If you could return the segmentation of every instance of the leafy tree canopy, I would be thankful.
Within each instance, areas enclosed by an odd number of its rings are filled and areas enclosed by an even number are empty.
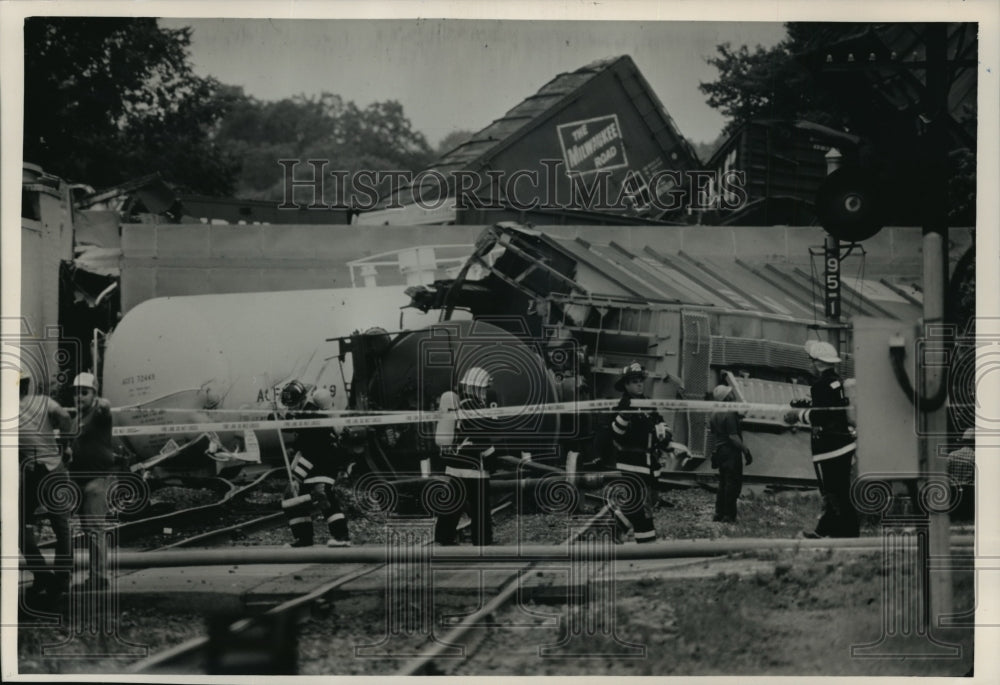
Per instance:
[[[735,49],[728,43],[717,45],[715,55],[706,60],[719,71],[716,81],[700,84],[699,88],[707,97],[707,103],[729,118],[723,133],[730,134],[747,121],[758,118],[804,118],[827,126],[840,127],[846,124],[847,116],[838,103],[822,88],[817,86],[815,79],[795,57],[807,48],[810,39],[823,25],[787,24],[788,38],[770,48],[741,46]]]
[[[277,200],[283,199],[283,168],[277,162],[282,159],[310,160],[315,159],[328,161],[327,171],[342,170],[352,173],[362,170],[418,170],[427,166],[435,156],[422,133],[414,130],[400,103],[392,100],[374,103],[362,109],[354,103],[328,92],[309,96],[301,95],[276,101],[262,101],[246,95],[239,88],[229,88],[233,103],[218,130],[216,142],[242,160],[243,164],[237,185],[237,193],[242,197]]]
[[[212,140],[213,132],[229,104],[218,81],[194,75],[189,60],[190,29],[162,29],[153,18],[31,17],[25,23],[24,159],[60,176],[100,188],[157,171],[181,188],[209,194],[228,194],[232,189],[239,164]]]

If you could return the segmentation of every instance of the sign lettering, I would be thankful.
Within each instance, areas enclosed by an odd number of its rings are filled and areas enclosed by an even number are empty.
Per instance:
[[[839,246],[836,240],[828,240],[825,245],[824,253],[825,265],[824,273],[825,277],[824,285],[825,299],[825,314],[828,319],[835,321],[839,320],[841,313],[841,284],[839,250]]]
[[[612,169],[627,166],[627,162],[623,138],[616,114],[559,125],[557,130],[567,171],[569,175],[593,173],[603,169]]]

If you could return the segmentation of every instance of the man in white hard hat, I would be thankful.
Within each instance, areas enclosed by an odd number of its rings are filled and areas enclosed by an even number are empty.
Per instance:
[[[68,512],[60,509],[57,501],[59,490],[70,485],[66,463],[70,457],[69,442],[72,430],[72,420],[67,410],[49,397],[32,392],[32,374],[26,369],[21,372],[19,383],[19,423],[18,444],[20,473],[19,488],[20,513],[19,544],[28,569],[32,572],[33,581],[25,596],[31,604],[43,597],[50,601],[55,601],[68,590],[72,567],[72,553]],[[56,539],[54,564],[50,566],[42,555],[36,541],[33,525],[33,517],[38,506],[43,504]]]
[[[106,538],[107,516],[109,512],[108,491],[115,469],[115,463],[112,439],[112,418],[110,401],[99,397],[96,377],[91,373],[85,372],[77,375],[73,382],[73,388],[77,412],[75,437],[72,444],[73,456],[70,468],[72,479],[83,494],[79,511],[81,527],[87,535],[89,550],[89,575],[82,588],[89,590],[106,590],[109,585],[107,570],[107,542]]]
[[[851,500],[852,466],[856,445],[854,434],[850,429],[847,408],[849,404],[843,381],[834,368],[841,360],[831,343],[819,341],[811,341],[804,346],[818,379],[810,388],[810,400],[793,402],[794,409],[786,412],[784,419],[789,424],[801,423],[812,427],[811,448],[814,466],[823,500],[823,511],[814,531],[804,532],[804,536],[810,538],[837,537],[856,537],[860,534],[858,516]]]
[[[471,520],[472,545],[483,546],[493,544],[493,531],[489,493],[489,474],[496,451],[496,436],[489,419],[472,417],[458,420],[455,425],[451,444],[442,447],[442,457],[445,467],[445,473],[452,481],[452,492],[459,506],[439,515],[435,525],[435,541],[442,545],[456,545],[457,528],[463,510],[467,511]],[[471,367],[464,372],[458,385],[459,409],[471,412],[488,407],[496,402],[491,402],[492,376],[482,367]]]

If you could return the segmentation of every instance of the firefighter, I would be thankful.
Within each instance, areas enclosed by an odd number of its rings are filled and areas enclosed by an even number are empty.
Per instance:
[[[612,444],[616,460],[615,469],[638,477],[640,482],[641,508],[631,503],[624,515],[632,526],[636,543],[655,542],[656,536],[653,519],[657,479],[661,473],[657,450],[659,446],[669,444],[672,434],[660,414],[654,410],[631,411],[631,401],[645,398],[644,387],[647,373],[641,365],[634,361],[622,369],[621,375],[613,387],[622,393],[612,425]],[[621,523],[623,513],[616,510],[615,515]]]
[[[285,432],[285,444],[294,454],[291,463],[291,480],[281,505],[293,535],[292,548],[313,546],[313,528],[312,509],[317,504],[327,525],[329,534],[327,547],[343,547],[351,545],[347,521],[334,487],[338,468],[338,447],[334,431],[329,428],[306,428],[297,430],[293,433]],[[310,392],[299,380],[292,380],[281,391],[281,402],[287,408],[286,419],[316,418],[315,412],[329,409],[332,403],[328,392],[318,388]]]
[[[849,403],[842,380],[833,366],[841,361],[831,343],[811,340],[804,348],[812,362],[817,379],[810,388],[810,399],[792,402],[793,409],[785,412],[784,421],[789,424],[801,423],[811,427],[811,448],[813,463],[823,501],[823,510],[814,531],[804,531],[803,535],[808,538],[841,537],[857,537],[859,533],[859,521],[850,496],[852,475],[851,470],[856,447],[855,438],[850,426],[847,411]]]
[[[490,422],[481,418],[467,418],[455,421],[452,442],[442,448],[442,457],[445,467],[445,475],[450,478],[454,494],[462,500],[461,505],[453,512],[439,515],[435,525],[435,541],[442,545],[454,545],[457,541],[457,527],[463,510],[467,511],[471,519],[471,535],[473,545],[480,546],[492,545],[493,535],[489,494],[489,475],[496,452],[496,436],[491,431]],[[487,371],[479,367],[470,367],[461,378],[458,390],[459,410],[471,411],[497,405],[491,398],[492,378]]]

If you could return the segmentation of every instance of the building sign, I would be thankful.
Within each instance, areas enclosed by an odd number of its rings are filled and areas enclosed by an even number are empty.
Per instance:
[[[623,139],[617,115],[609,115],[556,126],[568,175],[585,174],[628,166]]]
[[[828,320],[839,321],[841,314],[841,280],[839,250],[838,241],[829,237],[825,243],[824,255],[825,273],[824,285],[825,297],[825,313]]]

